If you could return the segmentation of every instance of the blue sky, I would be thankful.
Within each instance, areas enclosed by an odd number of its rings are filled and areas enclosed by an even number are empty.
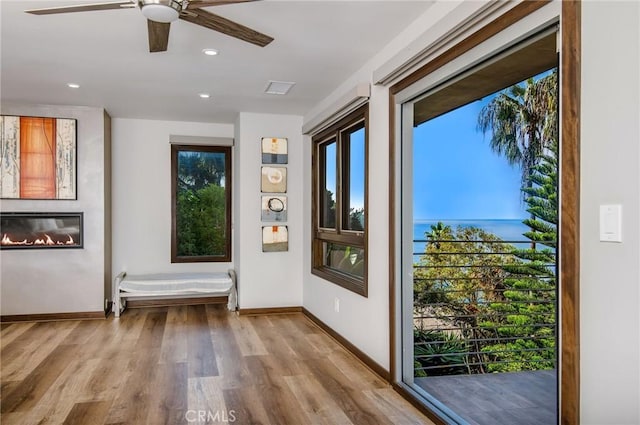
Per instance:
[[[364,207],[364,178],[365,174],[364,167],[364,156],[365,152],[364,145],[364,128],[350,134],[351,147],[350,170],[350,175],[351,179],[350,183],[351,189],[350,207],[357,209]],[[335,200],[336,186],[336,165],[335,161],[336,155],[336,143],[327,146],[326,183],[326,188],[332,192]]]
[[[478,101],[466,105],[422,124],[414,129],[414,166],[414,220],[427,220],[522,219],[528,216],[521,201],[520,184],[521,172],[520,167],[511,167],[504,158],[492,152],[489,146],[490,134],[485,135],[477,130],[477,118],[481,109],[496,95],[490,95]],[[351,206],[357,208],[363,206],[364,180],[364,131],[352,133],[352,179]],[[335,144],[327,148],[327,157],[334,159],[327,161],[327,188],[335,194]]]
[[[351,144],[350,179],[351,177],[350,186],[351,191],[350,206],[357,209],[364,207],[364,180],[365,172],[364,168],[365,162],[364,160],[365,150],[364,138],[365,134],[364,128],[352,133],[350,138]]]
[[[493,95],[459,108],[422,124],[414,129],[414,219],[519,219],[527,217],[520,193],[521,168],[510,166],[504,158],[492,152],[489,146],[490,132],[486,136],[477,129],[477,118],[481,108],[491,100]]]

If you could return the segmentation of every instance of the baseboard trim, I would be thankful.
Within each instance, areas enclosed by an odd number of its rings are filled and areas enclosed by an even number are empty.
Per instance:
[[[203,297],[181,298],[151,299],[143,300],[128,298],[126,304],[127,309],[132,308],[157,307],[165,307],[187,305],[218,304],[226,304],[228,301],[228,296],[221,296],[217,297]]]
[[[292,306],[290,307],[281,307],[263,308],[259,308],[239,309],[238,311],[239,315],[262,315],[285,314],[299,313],[303,312],[303,308],[299,306]]]
[[[302,309],[303,314],[311,321],[321,329],[328,334],[370,369],[385,381],[391,382],[391,377],[390,372],[380,365],[375,361],[342,336],[305,308]]]
[[[0,316],[0,322],[4,323],[19,322],[28,322],[57,321],[72,320],[105,319],[105,311],[92,311],[90,312],[78,312],[56,313],[33,314],[15,315],[4,315]]]

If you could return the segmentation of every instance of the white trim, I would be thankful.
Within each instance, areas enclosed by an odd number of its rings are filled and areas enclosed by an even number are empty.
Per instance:
[[[320,132],[346,116],[369,101],[371,93],[370,83],[360,83],[330,106],[303,124],[302,130],[303,134],[312,136]]]
[[[438,17],[437,22],[428,29],[408,46],[378,68],[373,73],[373,80],[375,84],[390,85],[404,78],[442,53],[446,51],[496,18],[521,3],[516,1],[472,1],[470,2],[438,2],[428,10],[434,17]]]
[[[169,144],[188,145],[198,145],[221,146],[234,146],[234,138],[218,137],[197,136],[175,135],[169,135]]]
[[[414,108],[413,103],[406,103],[399,106],[401,112],[400,119],[402,124],[399,141],[396,145],[399,161],[400,186],[399,191],[401,202],[399,207],[400,215],[400,243],[396,246],[400,251],[400,284],[401,290],[400,294],[401,304],[400,308],[401,314],[403,350],[402,361],[402,381],[410,386],[414,385],[414,346],[412,342],[414,338],[413,314],[414,310],[414,288],[413,284],[414,270],[414,260],[413,256],[414,248],[413,210],[414,198],[413,175],[414,171],[413,154],[412,155],[414,142],[413,138]]]

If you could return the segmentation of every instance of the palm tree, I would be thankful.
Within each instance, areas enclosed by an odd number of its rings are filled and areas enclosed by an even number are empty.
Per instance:
[[[433,243],[437,250],[440,248],[440,241],[444,238],[446,233],[450,230],[450,226],[446,226],[441,222],[439,222],[435,225],[430,225],[431,231],[429,232],[425,232],[426,238],[429,243]]]
[[[478,119],[478,129],[486,134],[490,129],[492,133],[490,144],[492,151],[504,156],[511,165],[517,165],[521,167],[523,185],[528,182],[529,178],[533,172],[533,168],[539,161],[542,155],[558,138],[557,87],[557,67],[548,75],[539,79],[529,78],[524,85],[514,85],[502,91],[481,110]]]

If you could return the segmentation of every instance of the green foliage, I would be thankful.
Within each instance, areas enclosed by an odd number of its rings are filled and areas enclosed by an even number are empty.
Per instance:
[[[537,80],[530,78],[522,85],[514,85],[504,90],[500,93],[482,109],[478,117],[478,129],[485,133],[491,131],[490,147],[497,153],[503,156],[510,164],[519,166],[522,170],[522,183],[527,182],[532,173],[533,168],[549,147],[558,140],[558,115],[557,111],[558,75],[556,67],[549,75]]]
[[[523,221],[531,230],[523,234],[535,243],[528,249],[514,249],[513,254],[522,261],[516,265],[504,267],[510,276],[505,279],[505,286],[513,290],[504,292],[505,298],[511,302],[493,307],[504,315],[511,327],[506,327],[497,321],[484,324],[487,329],[494,329],[499,338],[514,337],[521,338],[502,343],[497,343],[483,347],[483,351],[491,361],[488,372],[503,372],[525,370],[549,369],[555,367],[556,281],[556,252],[551,249],[537,249],[536,242],[554,249],[557,245],[557,219],[558,215],[557,192],[557,143],[551,143],[547,154],[540,157],[540,163],[535,166],[523,192],[528,195],[525,199],[532,217]]]
[[[441,223],[431,226],[424,254],[414,268],[414,322],[420,332],[414,334],[416,361],[427,368],[426,359],[432,364],[451,365],[453,361],[467,365],[466,371],[456,370],[450,373],[483,373],[546,369],[555,367],[556,299],[556,260],[558,213],[558,142],[557,69],[544,78],[527,80],[525,84],[512,86],[497,95],[478,115],[478,128],[485,133],[491,131],[490,147],[510,163],[522,169],[522,196],[531,217],[522,222],[530,228],[523,235],[531,241],[529,249],[521,249],[505,243],[494,235],[472,227],[454,229]],[[425,328],[451,329],[449,336],[439,335],[441,342],[436,349]],[[460,342],[467,351],[453,351],[452,345]],[[417,369],[416,374],[430,374],[437,369]],[[448,344],[451,334],[460,339]],[[441,354],[435,357],[424,353]]]
[[[555,357],[555,338],[551,337],[544,339],[530,340],[518,339],[511,342],[486,346],[482,349],[490,358],[499,359],[494,363],[489,363],[487,371],[491,373],[500,372],[513,372],[527,370],[532,370],[551,369],[555,367],[554,359]]]
[[[323,194],[324,198],[321,204],[322,211],[321,213],[323,218],[322,227],[329,228],[336,228],[336,204],[334,200],[335,196],[332,191],[325,189]]]
[[[503,242],[496,236],[477,227],[460,227],[454,229],[441,223],[431,226],[432,230],[426,234],[427,243],[425,253],[416,265],[414,272],[414,300],[418,306],[445,301],[440,291],[447,290],[457,291],[445,300],[471,303],[473,309],[478,307],[478,301],[490,296],[486,291],[492,291],[500,285],[505,276],[503,269],[505,258],[499,252],[511,252],[512,246]]]
[[[355,231],[364,231],[364,208],[354,209],[356,208],[350,208],[349,213],[349,229]]]
[[[418,361],[419,360],[414,359],[414,375],[416,378],[421,377],[427,377],[427,375],[423,368],[422,364]]]
[[[423,344],[424,332],[414,337],[416,358],[423,367],[453,364],[467,364],[468,368],[442,368],[419,370],[427,375],[454,373],[483,373],[546,369],[555,368],[556,283],[557,199],[557,171],[553,165],[557,151],[553,146],[534,169],[525,201],[530,206],[529,211],[540,212],[523,222],[531,228],[524,235],[533,242],[529,249],[519,249],[502,241],[494,235],[474,227],[460,227],[454,229],[441,223],[432,226],[425,236],[427,241],[425,252],[414,268],[414,305],[417,317],[428,317],[440,323],[444,327],[457,329],[468,352],[450,352],[446,344],[436,347],[431,344]],[[428,357],[428,364],[420,356],[440,353],[442,356]],[[536,244],[548,246],[541,250]]]
[[[414,268],[414,306],[418,317],[429,317],[447,327],[457,328],[463,341],[468,341],[467,346],[469,352],[481,352],[482,340],[491,337],[493,331],[485,329],[481,326],[481,321],[495,316],[490,303],[504,301],[504,281],[507,276],[504,266],[510,264],[516,264],[518,260],[512,256],[506,256],[501,253],[509,253],[514,249],[511,245],[503,242],[497,236],[476,227],[459,227],[455,229],[438,222],[425,236],[428,242],[424,254]],[[460,373],[482,373],[486,371],[482,364],[486,359],[480,354],[464,355],[464,364],[471,364]]]
[[[464,374],[468,371],[465,365],[467,348],[463,340],[453,334],[442,332],[414,329],[414,352],[415,360],[414,364],[415,376],[435,376]],[[424,367],[433,368],[425,371]]]
[[[332,243],[328,243],[325,256],[325,264],[331,268],[353,276],[362,277],[364,276],[364,250],[358,247]]]
[[[184,150],[179,152],[178,161],[178,181],[179,189],[187,189],[196,191],[204,188],[212,184],[218,186],[222,185],[225,174],[225,154],[220,152],[215,152],[193,151]]]
[[[177,244],[178,256],[198,256],[223,255],[226,251],[226,206],[225,189],[214,184],[197,190],[180,190],[177,198],[176,225],[179,230]]]
[[[325,189],[324,192],[324,198],[321,205],[322,211],[323,223],[322,227],[329,228],[336,228],[336,207],[335,196],[332,191]],[[360,208],[349,208],[348,222],[342,224],[345,229],[356,231],[364,231],[364,207]]]
[[[179,150],[177,157],[176,230],[177,255],[181,257],[190,256],[222,256],[228,252],[226,244],[227,234],[226,218],[225,165],[225,153],[211,151]]]

